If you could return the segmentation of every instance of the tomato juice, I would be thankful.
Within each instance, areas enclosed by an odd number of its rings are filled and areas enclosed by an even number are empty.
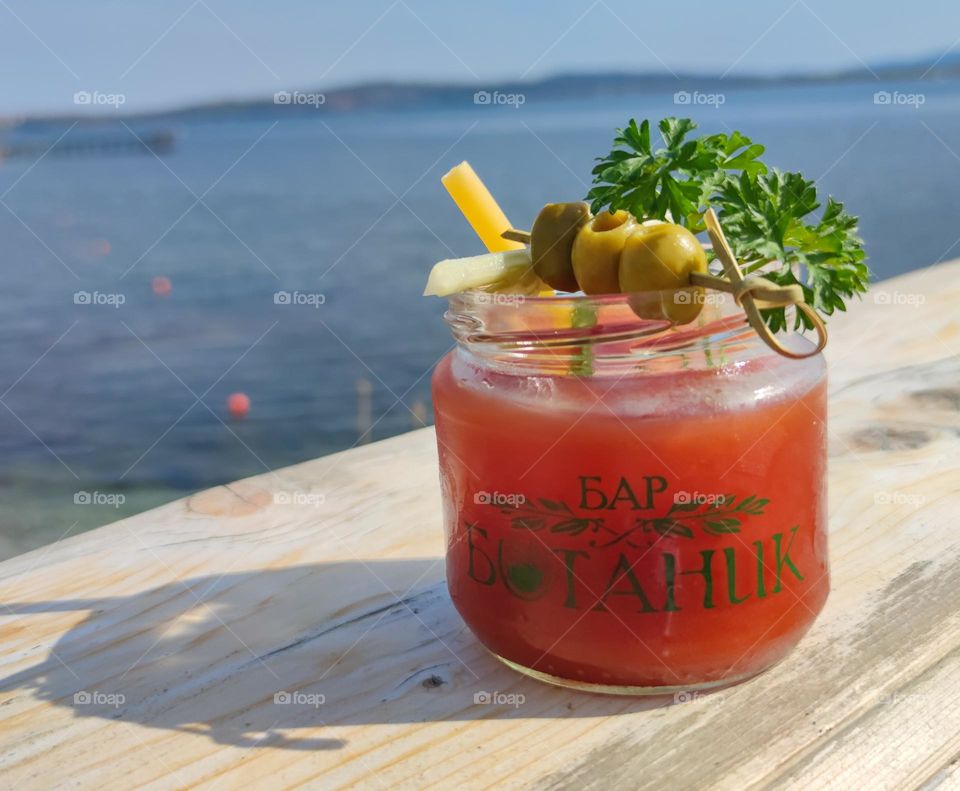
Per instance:
[[[782,658],[808,629],[825,602],[829,586],[826,544],[825,440],[826,400],[825,367],[820,355],[798,362],[752,348],[719,360],[674,353],[664,362],[613,374],[580,375],[496,366],[463,342],[436,368],[433,384],[447,548],[447,580],[453,603],[475,635],[489,650],[515,668],[550,682],[600,691],[642,693],[716,686],[752,676]]]

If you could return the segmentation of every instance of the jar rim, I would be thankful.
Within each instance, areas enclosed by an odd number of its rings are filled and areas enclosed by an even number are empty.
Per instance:
[[[710,361],[718,352],[723,360],[760,358],[774,353],[751,328],[744,312],[731,296],[720,292],[671,289],[658,291],[594,295],[563,293],[549,296],[496,293],[478,290],[459,292],[450,296],[444,317],[460,347],[507,367],[550,366],[556,361],[562,369],[583,356],[585,348],[590,350],[591,374],[606,369],[619,370],[652,361],[681,358],[686,366],[695,358],[708,361],[702,367],[714,367]],[[702,307],[696,317],[684,324],[666,318],[667,305],[686,306],[695,301]],[[796,333],[786,338],[785,343],[802,351],[811,348],[811,340]]]

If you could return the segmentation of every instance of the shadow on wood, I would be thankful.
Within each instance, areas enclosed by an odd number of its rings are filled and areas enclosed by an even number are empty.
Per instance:
[[[3,604],[5,614],[23,617],[89,610],[53,647],[46,661],[0,680],[0,691],[29,690],[42,700],[73,709],[77,717],[95,717],[206,735],[217,743],[308,750],[341,748],[347,743],[341,738],[315,738],[316,729],[357,724],[570,716],[595,717],[662,706],[673,698],[636,701],[574,692],[534,682],[506,668],[480,646],[453,609],[442,576],[442,558],[342,562],[208,576],[171,582],[124,598],[82,599]],[[379,592],[371,595],[371,576],[379,582]],[[298,729],[311,729],[311,738],[297,737]]]

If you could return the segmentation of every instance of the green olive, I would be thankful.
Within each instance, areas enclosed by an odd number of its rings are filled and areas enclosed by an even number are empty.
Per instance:
[[[541,210],[534,222],[531,232],[531,253],[534,269],[541,279],[554,289],[561,291],[576,292],[579,288],[572,264],[571,253],[574,240],[578,232],[591,218],[589,207],[585,202],[548,204]]]
[[[644,318],[666,318],[678,324],[689,323],[696,319],[701,310],[703,302],[703,288],[689,285],[691,272],[708,272],[705,250],[694,235],[687,229],[671,223],[638,226],[627,240],[620,258],[619,279],[621,292],[661,292],[659,304],[648,298],[640,298],[632,305],[636,313]]]
[[[589,295],[616,293],[620,292],[619,277],[619,266],[620,256],[627,239],[637,227],[636,220],[627,211],[621,210],[614,213],[603,211],[580,229],[574,241],[571,255],[574,274],[582,290]]]

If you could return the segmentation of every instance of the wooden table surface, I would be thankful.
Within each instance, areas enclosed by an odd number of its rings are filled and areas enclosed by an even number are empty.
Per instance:
[[[595,696],[553,688],[514,674],[486,653],[459,619],[445,590],[435,444],[427,429],[215,489],[0,563],[0,783],[3,787],[182,788],[318,787],[411,788],[537,787],[696,788],[931,788],[960,786],[960,282],[960,261],[881,283],[863,303],[830,323],[830,529],[833,587],[828,605],[811,632],[784,663],[746,684],[684,703]],[[513,694],[515,705],[475,704],[479,692]]]

